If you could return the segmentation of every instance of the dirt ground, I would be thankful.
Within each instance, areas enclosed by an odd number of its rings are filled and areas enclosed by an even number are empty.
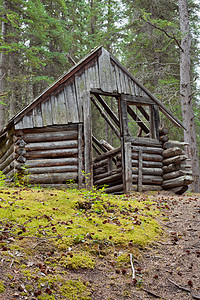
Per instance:
[[[99,260],[95,270],[69,270],[69,278],[81,278],[89,283],[91,292],[90,299],[98,300],[110,299],[114,300],[129,299],[152,299],[179,300],[200,299],[200,198],[199,194],[188,194],[181,196],[175,196],[172,194],[162,192],[150,195],[157,203],[164,203],[161,207],[161,212],[164,218],[161,223],[164,232],[163,239],[144,249],[140,249],[140,259],[133,259],[133,264],[136,275],[136,280],[131,279],[132,270],[131,266],[126,270],[121,269],[117,271],[111,260]],[[16,269],[12,263],[12,259],[8,264],[2,257],[0,263],[0,281],[4,280],[6,274],[10,273],[12,278],[8,283],[5,292],[0,294],[0,300],[27,299],[57,299],[46,296],[48,298],[40,298],[39,295],[31,296],[24,295],[20,291],[20,287],[26,284],[20,273]],[[88,299],[90,298],[79,298],[82,299]]]

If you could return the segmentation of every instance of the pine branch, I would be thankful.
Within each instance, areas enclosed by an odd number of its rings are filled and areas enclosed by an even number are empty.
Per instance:
[[[164,33],[167,37],[174,40],[178,46],[181,51],[184,52],[184,51],[176,37],[174,35],[172,36],[164,29],[161,28],[147,20],[146,20],[142,17],[140,17],[143,21],[147,23],[153,27],[159,30]]]

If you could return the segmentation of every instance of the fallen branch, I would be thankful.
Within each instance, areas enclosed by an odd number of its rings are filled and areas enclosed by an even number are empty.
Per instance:
[[[146,292],[150,295],[156,298],[161,298],[161,297],[153,292],[148,290],[144,288],[141,289]]]
[[[191,293],[191,290],[182,286],[179,285],[175,282],[168,278],[169,283],[170,282],[180,289],[187,292]]]
[[[130,260],[132,271],[132,278],[135,279],[135,270],[133,264],[132,258],[132,254],[130,254]]]
[[[198,300],[200,300],[200,296],[192,294],[192,298]]]

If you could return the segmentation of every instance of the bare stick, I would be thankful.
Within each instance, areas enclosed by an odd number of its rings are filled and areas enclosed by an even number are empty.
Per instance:
[[[168,281],[175,285],[177,287],[182,290],[190,293],[192,291],[190,289],[183,287],[179,285],[175,282],[168,278]]]
[[[132,278],[135,279],[135,270],[133,264],[132,258],[132,254],[130,254],[130,260],[132,271]]]
[[[162,298],[160,296],[151,291],[147,290],[144,288],[141,289],[143,290],[149,294],[150,295],[155,297],[156,298]]]

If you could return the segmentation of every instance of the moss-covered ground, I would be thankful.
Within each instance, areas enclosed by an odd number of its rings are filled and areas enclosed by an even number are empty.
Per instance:
[[[116,196],[106,195],[103,191],[67,189],[58,190],[54,189],[32,188],[20,187],[5,187],[0,188],[0,254],[2,265],[7,266],[7,270],[0,279],[0,295],[7,295],[6,291],[10,293],[11,297],[23,297],[19,299],[95,299],[93,295],[99,286],[92,280],[90,276],[98,276],[103,269],[107,269],[115,285],[115,273],[127,280],[132,281],[132,271],[130,259],[131,254],[133,264],[140,259],[140,249],[147,247],[162,235],[162,231],[158,222],[160,215],[159,205],[151,200],[153,193],[145,194],[135,193],[129,196]],[[121,291],[121,299],[129,295],[128,289]],[[140,272],[138,268],[138,278],[140,278]],[[139,280],[135,283],[139,285]]]

